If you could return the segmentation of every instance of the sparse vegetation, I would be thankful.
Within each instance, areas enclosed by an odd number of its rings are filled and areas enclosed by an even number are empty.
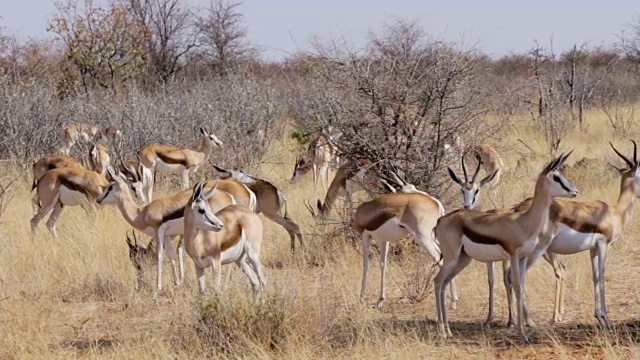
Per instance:
[[[499,186],[483,198],[484,208],[510,206],[533,194],[532,178],[552,154],[575,149],[565,173],[580,189],[580,199],[614,200],[618,192],[617,175],[607,168],[608,141],[640,140],[636,117],[639,98],[637,18],[617,48],[577,46],[557,55],[537,45],[531,52],[492,59],[480,51],[430,37],[416,21],[397,21],[371,36],[363,50],[337,40],[317,42],[314,54],[295,54],[282,63],[262,63],[258,48],[247,42],[241,2],[214,1],[197,16],[191,16],[192,9],[176,0],[116,0],[100,7],[92,2],[79,9],[74,1],[62,1],[49,26],[62,44],[62,49],[46,41],[20,42],[3,29],[0,35],[0,292],[0,359],[39,358],[363,358],[640,358],[640,302],[637,235],[640,223],[636,216],[620,241],[611,248],[606,282],[609,311],[616,327],[611,332],[598,328],[594,319],[590,263],[586,253],[563,258],[568,264],[565,322],[550,326],[554,293],[553,274],[548,266],[535,266],[527,275],[526,300],[539,327],[531,330],[534,345],[522,348],[513,329],[505,329],[506,300],[501,287],[496,290],[497,328],[480,329],[487,308],[485,264],[474,264],[456,279],[460,298],[458,310],[449,312],[455,337],[444,341],[436,334],[432,276],[435,270],[429,256],[409,241],[394,244],[389,255],[386,304],[380,309],[373,308],[380,278],[376,260],[371,262],[368,296],[364,304],[357,303],[362,268],[361,246],[349,224],[349,214],[342,214],[338,223],[318,226],[303,204],[314,199],[311,175],[294,184],[288,183],[295,160],[312,134],[330,126],[343,134],[336,143],[341,158],[366,157],[380,163],[391,162],[414,184],[442,200],[447,211],[460,207],[459,191],[446,176],[446,165],[458,166],[459,158],[445,156],[443,145],[460,134],[467,147],[486,141],[499,150],[505,165]],[[265,303],[254,302],[245,278],[235,267],[223,282],[224,293],[199,297],[193,269],[187,265],[186,284],[153,298],[153,286],[137,288],[137,274],[127,255],[126,232],[130,228],[115,209],[106,206],[91,217],[75,206],[59,222],[59,242],[41,230],[32,235],[26,230],[32,214],[28,170],[36,159],[59,149],[62,126],[74,122],[103,126],[113,123],[123,130],[122,142],[109,146],[114,159],[134,158],[135,150],[148,143],[195,147],[199,126],[212,130],[224,143],[224,149],[214,151],[210,164],[241,168],[275,183],[287,194],[287,214],[301,225],[307,248],[293,256],[287,235],[279,225],[266,220],[262,258],[268,276]],[[160,197],[177,190],[177,177],[160,186]],[[88,154],[80,145],[71,154],[79,160]],[[206,167],[201,177],[213,178],[215,172]]]

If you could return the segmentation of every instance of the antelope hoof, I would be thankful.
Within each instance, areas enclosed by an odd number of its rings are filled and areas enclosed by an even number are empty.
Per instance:
[[[526,326],[531,328],[536,327],[535,321],[534,323],[533,320],[529,319],[528,319],[526,321]]]
[[[382,306],[385,299],[384,298],[380,298],[380,300],[379,298],[376,304],[376,308],[380,309]]]
[[[493,319],[488,319],[482,324],[482,328],[485,329],[490,329],[492,327],[492,323]]]
[[[507,326],[507,328],[515,327],[515,320],[513,319],[509,319],[506,326]]]

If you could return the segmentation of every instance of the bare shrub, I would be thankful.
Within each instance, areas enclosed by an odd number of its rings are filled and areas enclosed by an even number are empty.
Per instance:
[[[460,50],[452,43],[429,40],[417,22],[399,21],[388,26],[381,35],[371,34],[369,43],[363,52],[336,41],[316,45],[318,56],[306,59],[312,62],[304,76],[295,86],[289,107],[305,132],[331,125],[343,134],[335,144],[343,158],[368,158],[377,163],[383,163],[393,159],[395,165],[411,183],[438,194],[440,186],[447,181],[443,168],[447,161],[443,155],[444,142],[458,133],[467,134],[473,139],[481,138],[488,128],[482,120],[490,109],[482,100],[483,90],[476,77],[478,52],[471,50]]]
[[[45,83],[28,82],[23,84],[0,83],[0,119],[4,125],[0,130],[0,157],[20,160],[24,164],[30,164],[36,157],[55,152],[60,147],[61,125],[76,122],[102,126],[113,124],[120,126],[123,132],[122,144],[114,144],[113,149],[117,156],[133,157],[139,147],[152,142],[177,146],[198,147],[198,127],[208,128],[220,137],[229,151],[215,152],[211,161],[230,167],[244,167],[256,161],[266,148],[272,138],[280,134],[281,124],[276,122],[278,93],[269,81],[261,81],[243,76],[229,76],[222,79],[217,78],[193,83],[173,83],[159,88],[155,93],[147,93],[135,85],[127,89],[127,96],[123,97],[107,92],[95,91],[88,95],[60,100],[55,97],[55,87]],[[87,150],[80,146],[73,149],[76,157],[85,156]]]
[[[15,193],[15,189],[14,186],[18,178],[8,176],[4,176],[0,177],[0,224],[2,220]]]

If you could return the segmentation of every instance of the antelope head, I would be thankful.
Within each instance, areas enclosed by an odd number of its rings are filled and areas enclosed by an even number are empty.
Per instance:
[[[461,158],[462,168],[464,176],[464,181],[460,179],[451,167],[448,167],[448,172],[453,181],[460,185],[463,196],[464,206],[465,209],[474,209],[478,206],[480,199],[479,190],[492,181],[500,169],[497,169],[478,182],[476,181],[480,168],[482,164],[480,156],[476,153],[477,166],[470,180],[468,177],[464,161],[464,154]]]

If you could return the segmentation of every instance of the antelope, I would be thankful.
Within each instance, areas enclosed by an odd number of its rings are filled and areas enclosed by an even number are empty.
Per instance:
[[[256,213],[262,213],[270,220],[280,225],[286,230],[290,237],[291,245],[291,251],[295,251],[295,238],[297,237],[301,246],[304,247],[302,236],[299,226],[289,216],[287,212],[287,201],[284,193],[276,186],[270,182],[260,178],[247,174],[240,170],[226,169],[213,164],[214,169],[218,172],[221,179],[232,179],[247,186],[255,195],[257,200]]]
[[[305,156],[301,156],[297,157],[293,174],[289,181],[292,184],[298,181],[300,177],[306,174],[313,169],[314,195],[317,190],[318,184],[321,180],[322,182],[324,191],[327,191],[327,185],[329,182],[329,165],[332,161],[333,156],[331,147],[327,136],[320,134],[313,138],[309,143]]]
[[[95,171],[105,177],[107,172],[107,167],[110,163],[110,156],[105,146],[99,143],[95,143],[91,148],[89,154],[89,162],[94,171]]]
[[[358,159],[356,160],[350,160],[338,168],[338,170],[325,196],[324,202],[318,199],[315,210],[311,205],[306,205],[312,215],[322,221],[327,217],[341,192],[345,194],[346,211],[351,215],[353,190],[352,183],[357,182],[373,196],[373,194],[369,189],[379,185],[379,179],[373,168],[375,164],[369,159]]]
[[[157,292],[162,291],[162,266],[163,248],[170,260],[175,286],[179,285],[184,277],[183,244],[178,247],[178,255],[180,276],[176,267],[176,258],[171,243],[171,238],[183,234],[183,219],[184,209],[191,195],[191,188],[169,197],[157,199],[143,206],[138,206],[134,201],[123,175],[117,170],[110,166],[106,169],[113,180],[95,201],[100,205],[115,203],[118,209],[124,218],[132,227],[154,238],[157,243]],[[237,203],[232,195],[224,191],[216,189],[207,193],[208,199],[213,209],[221,209],[228,205]],[[137,172],[142,173],[141,165]]]
[[[394,175],[394,181],[402,187],[399,193],[392,186],[388,186],[393,192],[389,194],[382,194],[369,201],[364,202],[359,205],[353,217],[352,226],[361,237],[363,245],[363,273],[360,296],[361,303],[364,298],[366,287],[371,238],[385,244],[381,254],[381,284],[377,307],[381,307],[385,297],[386,266],[390,243],[399,241],[410,234],[416,243],[424,247],[433,258],[441,265],[441,252],[432,231],[436,224],[438,218],[444,215],[445,211],[441,202],[433,196],[418,190],[412,185]],[[454,283],[452,283],[451,292],[454,309],[458,299]]]
[[[182,189],[185,190],[189,188],[189,175],[198,171],[203,164],[207,162],[211,155],[214,145],[221,147],[224,145],[215,135],[200,128],[201,138],[201,145],[198,150],[194,150],[186,148],[179,148],[171,146],[151,144],[140,148],[137,152],[140,162],[143,166],[143,176],[146,192],[146,200],[151,203],[153,190],[154,174],[157,171],[165,174],[180,172],[181,176]]]
[[[536,250],[539,235],[548,227],[550,208],[555,197],[575,197],[579,192],[557,168],[565,162],[572,152],[560,156],[547,164],[537,178],[531,207],[523,212],[497,213],[486,213],[474,210],[459,209],[440,218],[435,228],[435,235],[439,242],[443,263],[434,280],[438,318],[438,329],[444,337],[453,336],[449,327],[444,291],[449,282],[474,259],[483,262],[489,262],[510,260],[511,281],[515,289],[517,308],[517,329],[524,341],[529,343],[524,324],[524,294],[525,271],[528,257]]]
[[[31,220],[31,230],[34,232],[42,218],[52,211],[46,225],[53,236],[58,239],[56,227],[56,223],[63,210],[63,206],[81,205],[87,212],[93,209],[89,207],[91,200],[98,198],[100,195],[109,184],[105,177],[93,171],[81,168],[71,167],[51,169],[36,184],[39,209]],[[141,183],[132,183],[130,186],[138,193],[142,190]]]
[[[626,166],[621,168],[611,164],[619,173],[621,177],[619,198],[615,203],[610,205],[602,201],[594,201],[578,202],[561,199],[556,199],[551,206],[549,217],[552,227],[541,235],[540,242],[536,250],[537,256],[533,256],[527,263],[527,268],[538,258],[540,253],[546,252],[551,258],[552,263],[557,270],[556,292],[553,322],[561,321],[561,316],[564,312],[563,300],[564,296],[564,279],[565,267],[556,259],[555,254],[570,255],[590,250],[594,291],[594,315],[601,326],[611,329],[612,325],[607,313],[604,283],[604,276],[606,256],[609,247],[619,239],[632,217],[636,198],[640,196],[640,162],[637,157],[637,145],[635,141],[631,140],[634,146],[633,161],[620,152],[610,143],[613,150],[624,162]],[[531,200],[527,199],[518,210],[532,206]]]
[[[51,169],[71,167],[72,168],[83,168],[81,164],[71,157],[63,155],[50,155],[42,158],[35,162],[32,167],[33,179],[31,191],[35,189],[39,180]],[[35,210],[39,209],[39,203],[37,193],[32,199],[32,204]]]
[[[481,165],[481,160],[476,153],[477,165],[470,181],[468,177],[464,161],[464,156],[461,157],[461,163],[464,176],[464,182],[460,179],[452,168],[448,166],[448,172],[453,181],[460,185],[463,197],[463,201],[464,209],[471,210],[477,210],[480,203],[480,189],[487,185],[497,173],[500,169],[496,169],[479,182],[476,181]],[[489,290],[489,306],[487,319],[483,324],[483,328],[489,328],[494,318],[494,266],[493,262],[487,262],[487,271]],[[503,280],[507,294],[509,313],[507,327],[515,325],[512,297],[512,292],[511,283],[509,279],[509,260],[502,261],[503,267]],[[563,277],[565,267],[564,263],[559,262],[555,264],[556,258],[551,254],[545,253],[543,256],[546,261],[553,266],[555,275],[557,281]],[[494,209],[485,211],[489,213],[504,213],[527,210],[523,206],[524,202],[506,209]],[[534,326],[531,320],[528,316],[526,321],[529,326]]]
[[[129,235],[129,231],[127,231],[126,238],[129,250],[129,257],[136,270],[138,287],[144,284],[143,266],[150,265],[157,256],[157,251],[153,239],[145,246],[139,245],[135,231],[132,231],[133,240]]]
[[[86,143],[90,143],[93,139],[94,140],[99,136],[100,132],[100,128],[96,126],[90,126],[85,124],[79,123],[75,123],[67,125],[63,129],[63,144],[60,150],[62,154],[68,156],[73,146],[80,140]]]
[[[199,181],[194,187],[191,197],[184,210],[184,244],[186,252],[194,262],[200,293],[205,294],[205,282],[204,271],[206,267],[212,267],[214,291],[219,291],[221,283],[221,266],[233,262],[243,271],[249,280],[254,290],[262,295],[266,282],[260,259],[260,249],[263,237],[263,225],[258,215],[254,212],[241,205],[230,205],[214,213],[207,199],[217,186],[206,193]]]
[[[503,162],[500,156],[496,150],[490,145],[486,144],[479,144],[474,147],[473,151],[476,158],[482,164],[486,174],[490,174],[495,172],[492,182],[492,187],[498,184],[500,180],[501,175],[503,166]]]

